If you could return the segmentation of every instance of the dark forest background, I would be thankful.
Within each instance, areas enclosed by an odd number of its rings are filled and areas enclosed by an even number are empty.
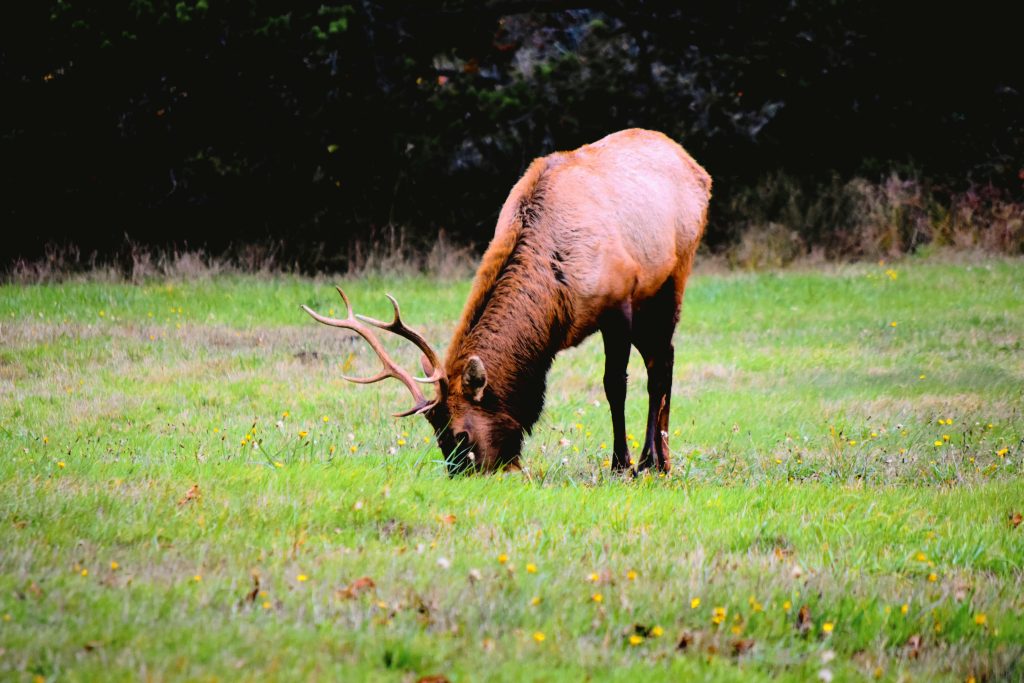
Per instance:
[[[1020,26],[1002,4],[905,4],[875,0],[683,3],[654,1],[532,2],[509,0],[320,3],[243,0],[130,0],[122,2],[56,1],[6,4],[0,12],[0,177],[4,267],[71,248],[81,262],[120,262],[139,250],[197,250],[235,257],[256,251],[303,270],[350,267],[358,246],[392,244],[396,234],[412,249],[428,249],[443,234],[450,243],[478,248],[487,242],[506,192],[533,157],[596,140],[614,130],[636,126],[661,130],[682,143],[716,180],[707,248],[745,259],[784,259],[814,250],[837,257],[908,251],[930,242],[1021,252],[1024,241],[1024,110]]]

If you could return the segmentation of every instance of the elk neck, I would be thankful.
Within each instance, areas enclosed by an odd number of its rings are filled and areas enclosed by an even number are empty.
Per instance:
[[[501,253],[500,266],[492,268],[490,282],[476,282],[476,302],[469,307],[452,343],[447,365],[450,378],[461,378],[466,361],[473,355],[481,357],[487,372],[488,386],[498,401],[499,406],[529,432],[541,413],[546,385],[546,377],[556,353],[563,347],[572,317],[571,275],[562,270],[563,257],[554,243],[550,226],[545,225],[543,206],[543,177],[539,173],[535,183],[514,200],[514,229],[509,231],[509,242]]]

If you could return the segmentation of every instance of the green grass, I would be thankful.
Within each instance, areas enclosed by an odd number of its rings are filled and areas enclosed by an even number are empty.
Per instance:
[[[676,341],[670,477],[618,478],[607,467],[610,426],[601,386],[602,354],[598,338],[560,356],[552,372],[545,415],[525,445],[525,474],[447,479],[424,420],[389,418],[411,400],[398,383],[358,388],[339,379],[340,371],[372,372],[376,361],[362,343],[308,320],[297,304],[341,311],[329,281],[238,277],[132,285],[90,282],[0,288],[0,680],[412,679],[438,673],[455,680],[816,680],[823,669],[839,680],[1022,680],[1024,673],[1024,531],[1010,520],[1024,509],[1024,261],[1000,260],[970,265],[918,262],[771,274],[693,277]],[[343,283],[359,312],[386,318],[385,290],[398,296],[406,319],[444,346],[468,290],[468,282],[370,279]],[[640,442],[647,403],[643,366],[634,353],[626,420]],[[406,365],[416,367],[415,352],[395,346]],[[346,591],[361,577],[371,577],[373,588]]]

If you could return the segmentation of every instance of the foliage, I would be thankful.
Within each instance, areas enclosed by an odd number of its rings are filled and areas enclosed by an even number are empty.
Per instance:
[[[336,3],[181,0],[138,0],[108,7],[72,0],[53,0],[6,8],[2,25],[0,179],[6,189],[3,222],[17,237],[3,246],[7,256],[37,257],[46,242],[71,242],[87,253],[122,250],[125,239],[148,246],[201,247],[217,253],[238,243],[279,243],[283,260],[309,268],[344,265],[355,242],[372,243],[398,225],[429,245],[442,228],[456,241],[478,246],[488,239],[503,196],[533,156],[590,142],[615,129],[638,125],[661,130],[682,141],[716,178],[716,202],[709,242],[718,246],[735,241],[751,216],[730,211],[735,198],[777,173],[813,189],[834,175],[842,184],[859,174],[875,183],[910,164],[927,180],[955,192],[966,183],[1020,200],[1019,162],[1024,122],[1014,23],[983,4],[965,12],[936,8],[901,16],[884,2],[736,2],[682,7],[657,0],[583,3],[431,0],[416,3],[357,1]],[[790,224],[810,244],[821,237]]]

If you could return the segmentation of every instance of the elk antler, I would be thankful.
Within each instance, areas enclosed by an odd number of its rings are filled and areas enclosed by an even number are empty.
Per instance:
[[[347,317],[342,320],[322,316],[305,305],[301,308],[315,319],[323,324],[355,331],[365,339],[377,354],[385,367],[380,373],[370,378],[357,378],[341,375],[345,379],[354,383],[365,384],[374,383],[390,377],[398,379],[410,390],[416,402],[414,407],[406,411],[394,414],[395,417],[403,417],[424,412],[441,402],[447,396],[448,382],[446,373],[436,353],[422,336],[402,323],[398,302],[390,294],[386,295],[393,305],[394,311],[394,319],[390,324],[360,315],[354,315],[349,299],[340,287],[336,287],[338,292],[343,300],[347,309]],[[372,329],[361,323],[365,323],[396,334],[413,342],[422,352],[433,369],[433,373],[428,377],[414,377],[396,364],[388,354]],[[417,383],[426,384],[436,383],[436,396],[432,401],[425,398]]]

